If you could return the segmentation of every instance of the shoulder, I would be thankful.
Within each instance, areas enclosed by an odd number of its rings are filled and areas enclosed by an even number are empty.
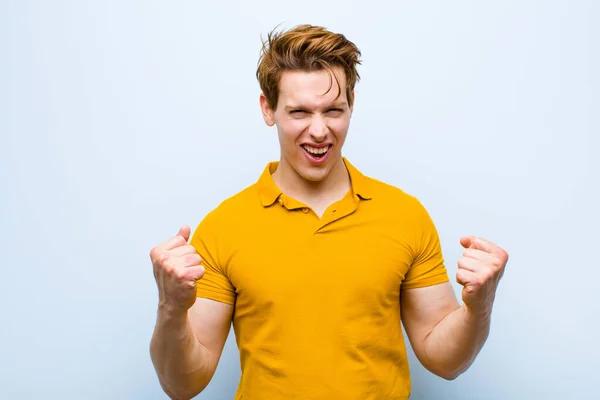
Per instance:
[[[383,207],[404,212],[418,212],[424,210],[424,207],[420,200],[414,195],[397,186],[369,176],[365,176],[365,179],[368,184],[369,190],[373,198],[380,207]]]
[[[415,195],[406,191],[399,187],[375,178],[365,176],[369,189],[372,198],[369,202],[377,215],[384,216],[389,223],[395,226],[402,226],[410,228],[414,233],[418,232],[429,231],[433,225],[433,221],[428,210],[421,200]]]
[[[233,225],[238,224],[247,216],[260,207],[260,200],[258,194],[257,184],[254,183],[220,202],[217,206],[213,208],[208,212],[200,223],[200,225],[212,228],[223,227],[229,228]]]

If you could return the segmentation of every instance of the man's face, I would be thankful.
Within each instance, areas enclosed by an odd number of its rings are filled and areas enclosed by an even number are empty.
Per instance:
[[[345,89],[346,81],[345,74],[341,68],[334,68],[333,71],[336,75],[341,86],[341,91],[338,98],[339,88],[334,78],[326,70],[309,72],[299,71],[284,71],[281,76],[279,87],[279,96],[276,110],[271,110],[262,94],[260,101],[264,119],[269,126],[277,125],[281,154],[281,163],[289,165],[294,172],[304,180],[315,182],[322,181],[337,163],[341,161],[341,150],[346,138],[352,111],[347,98]],[[334,85],[328,90],[331,83]]]

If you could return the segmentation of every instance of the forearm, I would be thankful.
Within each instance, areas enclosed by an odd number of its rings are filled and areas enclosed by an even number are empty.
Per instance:
[[[159,307],[157,322],[155,327],[150,346],[151,357],[162,387],[169,396],[174,399],[189,399],[195,396],[203,390],[211,379],[212,374],[207,350],[195,337],[186,313],[173,313]]]
[[[437,324],[425,340],[426,365],[433,372],[446,379],[453,379],[465,371],[473,362],[487,339],[490,328],[490,313],[475,315],[464,305],[449,314]]]

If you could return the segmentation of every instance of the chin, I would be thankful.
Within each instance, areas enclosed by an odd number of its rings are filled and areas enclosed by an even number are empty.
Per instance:
[[[299,167],[297,170],[299,174],[304,180],[312,182],[320,182],[324,180],[328,175],[331,169],[327,167],[317,167],[311,166],[309,167]]]
[[[326,177],[328,175],[324,174],[304,174],[302,175],[301,175],[304,180],[311,182],[317,183],[323,181]]]

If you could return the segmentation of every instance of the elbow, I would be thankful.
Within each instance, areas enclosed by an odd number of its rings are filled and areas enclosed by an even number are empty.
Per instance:
[[[456,379],[461,375],[469,368],[469,364],[461,365],[455,368],[443,368],[429,369],[431,372],[439,377],[448,381],[452,381]]]
[[[424,367],[433,374],[447,381],[452,381],[456,379],[469,369],[475,358],[463,359],[454,359],[432,360],[424,357],[419,359]]]
[[[193,398],[195,396],[185,396],[184,394],[180,393],[176,393],[175,391],[171,391],[166,389],[163,387],[163,389],[166,395],[172,400],[189,400]]]
[[[166,395],[172,400],[189,400],[194,398],[197,396],[208,386],[209,380],[191,376],[183,377],[179,377],[175,380],[171,377],[169,377],[162,373],[157,368],[157,375],[160,386]]]
[[[193,389],[185,389],[168,387],[164,384],[160,386],[162,386],[163,390],[168,397],[172,400],[189,400],[194,398],[204,390],[204,387],[200,388]]]
[[[193,399],[196,395],[187,395],[181,394],[165,391],[165,392],[167,395],[171,400],[189,400]]]
[[[459,377],[462,373],[464,371],[440,371],[434,374],[448,381],[452,381]]]
[[[456,379],[461,375],[468,369],[469,365],[452,366],[448,365],[444,366],[439,365],[433,366],[435,365],[427,365],[423,364],[428,371],[441,378],[448,381],[452,381]]]
[[[171,400],[189,400],[194,398],[204,391],[210,381],[210,378],[206,379],[206,377],[194,376],[189,375],[182,379],[177,379],[176,381],[170,380],[165,376],[159,375],[159,382],[163,390]]]

